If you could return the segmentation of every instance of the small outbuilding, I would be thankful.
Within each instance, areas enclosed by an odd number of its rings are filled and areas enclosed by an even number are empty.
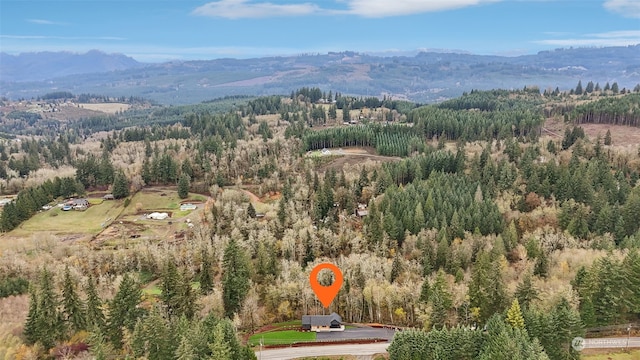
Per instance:
[[[329,315],[302,315],[302,330],[318,332],[344,331],[344,327],[342,324],[342,320],[340,316],[334,312]]]
[[[180,206],[180,210],[183,211],[193,210],[197,209],[197,206],[195,204],[189,203],[185,203]]]

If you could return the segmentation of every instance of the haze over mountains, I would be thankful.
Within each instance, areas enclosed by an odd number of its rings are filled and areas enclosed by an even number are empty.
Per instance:
[[[535,85],[542,89],[559,87],[563,89],[574,87],[578,81],[617,82],[621,88],[631,88],[640,82],[640,45],[624,47],[581,48],[544,51],[534,55],[510,57],[441,52],[421,52],[414,56],[382,56],[348,52],[248,59],[224,59],[144,64],[122,54],[107,54],[97,51],[80,54],[65,52],[28,53],[15,56],[2,53],[0,57],[0,95],[10,98],[29,98],[55,91],[70,91],[74,93],[94,93],[116,96],[140,96],[166,104],[196,103],[205,100],[228,95],[250,95],[289,94],[292,89],[314,86],[354,95],[371,96],[387,95],[419,102],[432,102],[454,97],[472,89],[515,88]]]
[[[109,54],[96,50],[92,50],[84,54],[69,52],[38,52],[22,53],[18,55],[12,55],[5,53],[0,53],[0,80],[8,82],[39,81],[77,74],[95,73],[129,69],[139,67],[143,65],[132,58],[121,54]]]

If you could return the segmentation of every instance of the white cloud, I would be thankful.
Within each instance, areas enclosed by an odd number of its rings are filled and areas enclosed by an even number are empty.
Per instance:
[[[272,17],[295,16],[308,15],[322,10],[316,5],[311,3],[291,4],[287,4],[281,5],[268,2],[261,2],[257,3],[246,0],[219,0],[202,5],[194,10],[193,14],[202,16],[219,17],[232,19],[247,18],[261,18]]]
[[[55,40],[103,40],[118,41],[127,40],[126,38],[110,36],[96,36],[92,37],[74,36],[61,36],[39,35],[14,35],[0,34],[0,38],[8,39],[25,40],[44,40],[48,39]]]
[[[488,3],[498,2],[503,0],[333,0],[334,3],[342,5],[341,9],[321,7],[313,3],[281,4],[276,4],[269,2],[259,2],[248,0],[221,0],[211,2],[197,8],[192,13],[196,15],[234,19],[247,18],[258,18],[311,15],[353,15],[371,18],[379,18],[393,16],[400,16],[448,10]]]
[[[32,23],[42,25],[68,25],[67,23],[54,21],[43,19],[28,19],[25,21]]]
[[[640,18],[640,0],[606,0],[604,3],[604,8],[612,12],[618,13],[626,17]]]
[[[379,18],[383,17],[409,15],[427,12],[433,12],[460,8],[477,5],[484,3],[497,2],[501,0],[347,0],[348,3],[349,13],[365,17]]]
[[[628,30],[626,31],[615,31],[600,33],[588,34],[575,38],[551,39],[540,40],[534,42],[541,44],[565,47],[573,46],[576,47],[583,47],[596,46],[600,47],[609,46],[624,46],[640,44],[640,30]]]

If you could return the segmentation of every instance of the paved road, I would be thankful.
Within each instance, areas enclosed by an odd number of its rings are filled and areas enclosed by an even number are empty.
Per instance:
[[[390,343],[374,343],[372,344],[358,344],[334,345],[288,348],[274,349],[270,349],[256,352],[256,355],[259,360],[287,360],[305,357],[320,356],[343,355],[353,355],[363,360],[372,358],[372,355],[385,352]]]
[[[640,337],[630,337],[629,339],[626,337],[617,337],[613,338],[599,338],[583,339],[583,343],[584,349],[616,348],[626,348],[627,346],[631,348],[640,348]],[[576,344],[574,339],[574,346],[580,346],[580,344]]]
[[[395,331],[391,329],[387,329],[368,327],[359,327],[355,328],[351,328],[338,332],[323,332],[317,333],[316,339],[320,341],[343,340],[348,339],[352,340],[357,339],[385,339],[391,341],[393,338]]]
[[[296,347],[265,350],[261,352],[257,350],[256,355],[259,360],[287,360],[305,357],[320,356],[345,355],[353,355],[362,360],[372,359],[372,355],[385,352],[390,343],[374,343],[372,344],[357,344],[335,345],[300,347]],[[640,337],[632,337],[628,339],[625,337],[619,337],[615,338],[601,338],[583,339],[583,349],[616,348],[640,348]]]

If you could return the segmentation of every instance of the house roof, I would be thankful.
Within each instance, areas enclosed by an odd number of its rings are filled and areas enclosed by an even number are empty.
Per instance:
[[[302,324],[309,324],[312,326],[330,326],[333,321],[337,321],[338,323],[342,323],[342,320],[340,316],[334,312],[329,315],[302,315]]]

